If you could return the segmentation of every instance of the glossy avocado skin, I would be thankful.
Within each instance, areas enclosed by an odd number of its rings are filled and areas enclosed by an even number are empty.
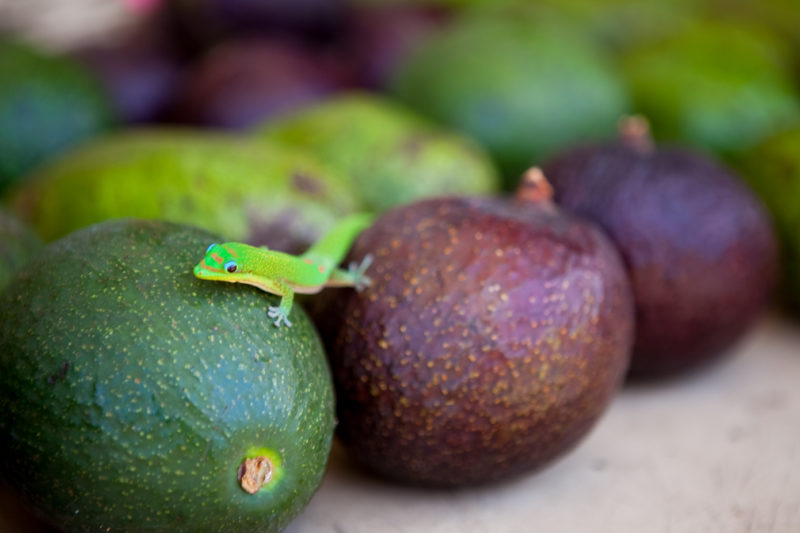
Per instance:
[[[339,437],[355,462],[382,476],[414,484],[444,487],[471,486],[506,479],[543,466],[573,447],[589,431],[616,392],[627,367],[632,337],[633,310],[629,286],[618,254],[605,236],[589,225],[553,210],[530,205],[512,205],[501,199],[447,198],[418,202],[387,212],[359,237],[351,254],[353,260],[371,252],[376,258],[369,272],[374,284],[363,292],[322,294],[320,320],[336,384]]]
[[[196,280],[191,270],[214,237],[204,231],[160,222],[124,220],[95,225],[48,246],[1,295],[0,330],[0,451],[3,455],[2,474],[44,518],[65,531],[279,531],[303,508],[321,481],[331,444],[334,421],[330,374],[315,330],[298,306],[292,312],[292,330],[278,330],[269,324],[265,307],[278,301],[253,288]],[[241,489],[237,479],[240,463],[264,447],[283,460],[271,483],[252,496]]]
[[[666,147],[643,150],[621,142],[579,147],[568,151],[543,166],[553,185],[557,203],[567,210],[596,222],[607,231],[621,251],[631,278],[636,302],[636,338],[630,373],[631,378],[660,378],[680,374],[703,365],[722,355],[752,324],[767,305],[776,276],[777,250],[770,217],[761,203],[738,177],[709,158],[683,148]]]

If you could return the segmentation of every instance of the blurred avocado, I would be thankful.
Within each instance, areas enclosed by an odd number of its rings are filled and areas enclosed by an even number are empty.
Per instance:
[[[400,71],[393,84],[393,93],[410,106],[444,123],[468,133],[489,149],[499,164],[504,176],[506,188],[513,188],[522,172],[533,163],[570,143],[613,136],[617,119],[629,109],[627,92],[611,61],[602,50],[567,25],[558,24],[553,20],[531,16],[506,17],[496,16],[464,16],[424,43]]]
[[[642,380],[655,380],[687,374],[731,354],[730,348],[754,325],[770,302],[778,272],[777,244],[772,222],[763,204],[734,172],[702,152],[677,145],[656,145],[649,134],[647,123],[639,116],[621,121],[619,141],[574,146],[542,166],[554,187],[556,203],[569,212],[597,223],[611,238],[622,255],[633,289],[636,312],[636,335],[628,378]]]
[[[445,7],[416,2],[414,3],[392,3],[368,5],[355,5],[352,10],[349,27],[344,40],[345,44],[355,63],[359,81],[365,87],[382,91],[387,87],[399,68],[424,40],[442,29],[449,21],[454,13]]]
[[[347,85],[349,76],[337,61],[330,60],[327,56],[284,40],[250,39],[229,40],[217,46],[190,68],[175,95],[167,117],[176,123],[234,130],[240,130],[294,111],[325,98]]]
[[[769,29],[795,47],[795,53],[800,55],[800,7],[796,0],[708,0],[710,13],[716,18],[750,21],[760,24]]]
[[[560,22],[572,25],[580,32],[613,51],[618,51],[640,45],[645,42],[665,37],[688,25],[701,12],[703,5],[695,0],[672,0],[668,2],[661,0],[539,0],[532,2],[521,0],[498,0],[493,1],[472,2],[472,8],[487,11],[496,11],[505,16],[517,16],[528,11],[528,16],[544,16],[557,18]]]
[[[800,98],[790,76],[790,60],[784,44],[762,28],[750,24],[705,20],[670,38],[631,51],[623,60],[625,74],[630,84],[637,111],[648,117],[659,139],[680,141],[715,152],[729,158],[788,126],[800,116]]]
[[[272,146],[262,141],[258,143],[220,133],[160,129],[123,132],[90,143],[42,168],[11,198],[16,211],[49,242],[76,229],[110,218],[127,217],[153,218],[194,225],[220,234],[231,240],[237,240],[290,252],[302,251],[342,215],[353,210],[355,202],[345,183],[310,157],[283,146]]]
[[[76,145],[108,128],[112,122],[111,108],[101,87],[81,65],[69,58],[49,55],[23,43],[0,39],[0,192],[19,179],[32,168],[72,146]]]
[[[800,125],[771,137],[749,152],[744,159],[743,168],[744,177],[763,200],[772,214],[781,246],[782,276],[782,289],[779,294],[786,305],[795,315],[800,316]]]
[[[340,32],[347,16],[348,8],[346,0],[165,0],[164,8],[175,33],[191,48],[202,50],[231,38],[271,36],[281,35],[313,43],[326,43]]]
[[[28,227],[10,213],[0,208],[0,291],[9,282],[16,271],[37,251],[42,247],[41,239]]]
[[[262,138],[308,151],[330,167],[351,180],[351,188],[361,201],[362,209],[380,210],[427,196],[450,194],[482,194],[498,190],[499,178],[491,160],[482,148],[465,137],[439,128],[389,99],[365,93],[350,93],[328,101],[266,126],[258,135]]]
[[[187,60],[174,36],[170,35],[160,11],[138,20],[136,24],[109,39],[86,43],[71,54],[87,67],[104,87],[121,121],[126,124],[153,123],[162,118],[164,111],[179,83]]]

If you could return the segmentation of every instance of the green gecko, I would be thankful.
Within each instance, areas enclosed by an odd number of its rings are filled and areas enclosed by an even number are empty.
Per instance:
[[[194,275],[200,279],[249,284],[269,293],[281,296],[280,305],[268,307],[268,317],[275,319],[274,324],[278,328],[282,322],[291,327],[289,317],[295,293],[310,294],[316,293],[327,287],[342,287],[351,286],[360,291],[371,283],[365,272],[373,260],[371,255],[366,255],[360,264],[351,263],[348,271],[337,268],[359,233],[372,223],[372,214],[354,214],[346,217],[336,224],[304,253],[298,256],[236,242],[210,245],[206,251],[205,256],[194,268]]]

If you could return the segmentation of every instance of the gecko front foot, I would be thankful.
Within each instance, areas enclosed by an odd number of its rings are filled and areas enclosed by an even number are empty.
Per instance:
[[[362,260],[360,264],[353,262],[350,263],[348,270],[354,281],[354,289],[359,292],[371,285],[372,281],[365,273],[374,260],[373,254],[367,254]]]
[[[276,306],[268,306],[268,316],[275,319],[273,326],[280,327],[281,322],[285,323],[287,327],[291,327],[292,323],[289,321],[288,316],[284,313],[280,307]]]

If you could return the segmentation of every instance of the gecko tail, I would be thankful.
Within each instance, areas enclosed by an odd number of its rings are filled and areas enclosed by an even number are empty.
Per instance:
[[[338,222],[324,235],[309,248],[301,257],[305,259],[310,259],[316,264],[322,265],[327,269],[335,268],[341,263],[355,240],[360,233],[371,225],[375,217],[372,213],[355,213],[346,216]]]

